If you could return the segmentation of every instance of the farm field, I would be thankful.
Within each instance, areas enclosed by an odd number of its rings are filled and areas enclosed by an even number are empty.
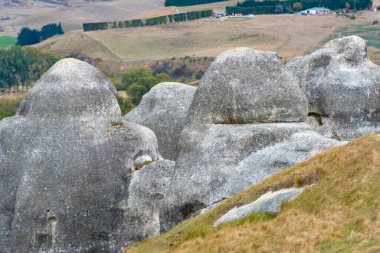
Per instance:
[[[237,47],[251,47],[259,50],[274,51],[280,55],[283,59],[288,60],[296,56],[302,55],[319,47],[320,43],[337,29],[346,25],[355,24],[351,20],[344,17],[337,17],[333,15],[322,16],[264,15],[252,18],[238,19],[205,19],[188,22],[184,22],[151,27],[108,30],[88,32],[75,31],[40,43],[37,47],[43,50],[59,54],[65,56],[75,52],[94,58],[99,58],[107,62],[117,62],[125,64],[133,62],[141,62],[185,56],[200,57],[216,56],[223,51]]]
[[[69,0],[67,5],[58,5],[35,1],[30,1],[28,5],[15,6],[0,8],[0,36],[7,35],[16,36],[22,27],[26,26],[38,29],[45,24],[62,22],[63,27],[65,31],[69,31],[83,28],[81,23],[90,22],[121,20],[127,19],[144,12],[163,6],[165,0],[124,0],[106,1],[90,2],[79,0]]]
[[[0,36],[0,48],[11,46],[16,44],[17,40],[15,37],[7,36]]]

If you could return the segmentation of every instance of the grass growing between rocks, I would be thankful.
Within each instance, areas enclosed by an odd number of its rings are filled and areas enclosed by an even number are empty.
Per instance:
[[[343,146],[337,147],[318,155],[311,159],[279,173],[235,196],[214,209],[193,219],[187,220],[178,225],[168,232],[161,235],[139,243],[125,251],[129,253],[142,252],[273,252],[380,252],[380,134],[371,134],[365,137],[353,141]],[[299,186],[311,185],[296,200],[283,204],[281,214],[276,217],[266,214],[253,214],[243,219],[221,225],[215,228],[213,224],[218,218],[234,207],[250,203],[269,190],[275,190],[292,187],[295,183]]]
[[[10,117],[15,115],[21,102],[22,98],[22,96],[15,96],[9,95],[11,96],[0,96],[0,120],[4,119],[2,118]]]

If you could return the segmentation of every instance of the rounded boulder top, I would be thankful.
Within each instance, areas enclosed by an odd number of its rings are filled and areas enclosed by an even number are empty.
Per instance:
[[[332,50],[336,55],[338,62],[344,63],[355,66],[367,60],[367,42],[363,39],[357,36],[353,35],[349,36],[343,38],[332,40],[325,44],[322,50]]]
[[[295,122],[304,121],[308,111],[307,98],[301,90],[299,86],[299,82],[295,75],[289,71],[280,58],[274,52],[263,52],[248,48],[239,48],[227,51],[218,56],[205,74],[196,92],[189,114],[189,122],[197,122],[221,124],[242,124],[257,123],[280,122]]]
[[[120,108],[116,98],[116,90],[109,79],[100,71],[91,65],[82,61],[70,58],[59,61],[50,68],[34,85],[25,98],[20,107],[18,114],[23,116],[60,117],[94,116],[109,117],[121,116]]]

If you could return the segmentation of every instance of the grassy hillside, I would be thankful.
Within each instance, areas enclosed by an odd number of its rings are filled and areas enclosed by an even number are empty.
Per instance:
[[[15,37],[7,36],[0,36],[0,49],[4,47],[6,47],[11,46],[16,44],[17,40]]]
[[[166,233],[162,235],[140,243],[125,251],[126,253],[145,252],[295,252],[380,252],[380,244],[380,134],[370,134],[369,136],[353,141],[343,146],[337,147],[318,155],[311,159],[275,175],[232,198],[214,209],[193,219],[185,221]],[[253,214],[246,218],[214,228],[212,224],[222,215],[235,206],[239,206],[252,202],[267,191],[291,187],[295,185],[311,185],[300,196],[293,201],[283,205],[280,215],[275,217],[265,214]]]

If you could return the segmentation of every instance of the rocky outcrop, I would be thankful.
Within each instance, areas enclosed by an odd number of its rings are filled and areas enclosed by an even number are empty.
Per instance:
[[[380,101],[379,97],[380,83],[380,67],[368,60],[367,55],[367,42],[356,36],[351,36],[330,41],[321,49],[309,55],[295,58],[286,65],[298,76],[301,81],[301,88],[308,97],[310,113],[316,114],[320,117],[328,117],[328,134],[333,137],[345,140],[360,136],[374,130],[379,130],[380,114]],[[322,126],[325,122],[323,119],[320,123],[322,129],[325,133],[326,127]]]
[[[272,174],[306,159],[319,152],[338,144],[339,142],[322,136],[312,131],[311,127],[305,123],[307,112],[307,99],[299,87],[298,80],[282,63],[274,53],[267,53],[244,48],[229,51],[218,57],[207,72],[198,87],[188,114],[187,124],[181,134],[180,141],[180,153],[176,162],[175,171],[167,196],[163,199],[164,209],[161,213],[161,223],[164,224],[163,230],[167,229],[188,217],[194,212],[212,205],[232,196]]]
[[[124,118],[128,121],[143,125],[153,130],[157,137],[160,154],[166,159],[173,160],[177,159],[179,152],[179,136],[185,124],[186,117],[195,92],[196,88],[185,84],[169,82],[155,85],[148,93],[144,95],[139,105],[125,116]]]
[[[304,121],[307,115],[307,100],[305,96],[299,88],[298,80],[284,65],[280,59],[275,53],[259,51],[247,48],[238,48],[223,53],[217,57],[203,77],[202,81],[197,90],[191,108],[189,118],[189,123],[232,124],[265,123],[274,122],[295,122]]]
[[[252,203],[239,207],[235,207],[229,211],[217,220],[214,224],[214,227],[222,223],[227,222],[233,221],[244,217],[252,213],[270,213],[276,215],[281,212],[281,206],[284,202],[293,200],[294,199],[303,192],[304,188],[292,188],[288,189],[284,189],[274,192],[269,192],[263,195]]]
[[[159,159],[156,137],[152,131],[142,126],[122,120],[115,95],[116,90],[101,72],[86,63],[71,59],[66,59],[58,62],[34,85],[21,105],[17,116],[0,121],[0,190],[2,194],[0,201],[0,252],[116,252],[121,250],[126,241],[138,241],[150,235],[146,225],[151,215],[128,206],[129,188],[133,169],[141,169],[144,165],[139,162],[143,156],[145,165]]]
[[[291,166],[342,142],[330,138],[344,139],[364,133],[369,129],[377,129],[379,68],[368,61],[365,54],[366,44],[356,36],[329,42],[324,48],[308,56],[296,59],[286,67],[275,54],[243,48],[228,51],[217,57],[196,89],[183,84],[171,83],[159,84],[146,94],[138,107],[127,115],[126,119],[139,123],[143,126],[123,120],[115,96],[115,89],[99,71],[85,63],[71,59],[62,60],[49,70],[35,85],[23,102],[17,116],[0,121],[0,190],[4,197],[0,199],[0,249],[7,252],[46,252],[50,251],[77,252],[119,252],[125,243],[130,244],[168,229],[202,209],[206,210],[274,173]],[[264,204],[278,211],[278,197]],[[162,152],[167,160],[162,159],[158,150]]]
[[[146,221],[144,227],[146,236],[148,237],[158,235],[167,225],[163,223],[163,220],[159,211],[164,209],[163,202],[162,200],[168,195],[169,187],[174,177],[175,171],[175,162],[168,160],[160,160],[156,162],[146,166],[142,169],[137,171],[132,174],[131,182],[129,186],[129,191],[128,206],[135,209],[138,213],[146,213],[145,217],[149,217]]]

